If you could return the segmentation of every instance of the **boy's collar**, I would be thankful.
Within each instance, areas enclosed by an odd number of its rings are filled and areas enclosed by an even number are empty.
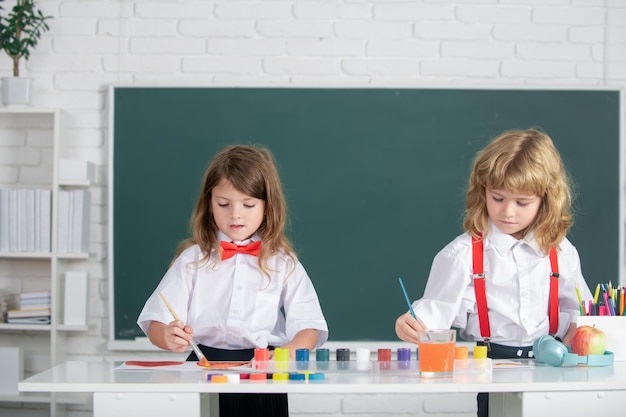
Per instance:
[[[541,250],[535,238],[534,239],[535,233],[531,230],[523,239],[519,240],[506,233],[502,232],[495,224],[489,221],[489,233],[487,236],[488,240],[493,244],[500,253],[504,253],[511,250],[516,245],[522,243],[526,244],[538,254],[545,255]]]

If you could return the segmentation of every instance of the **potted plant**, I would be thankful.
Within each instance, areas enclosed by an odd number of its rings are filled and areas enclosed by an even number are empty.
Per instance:
[[[9,57],[12,61],[13,67],[13,76],[2,78],[2,94],[4,104],[30,104],[32,78],[20,78],[20,59],[28,60],[32,48],[36,46],[43,32],[50,30],[46,21],[52,17],[46,16],[36,7],[34,0],[16,0],[15,4],[7,15],[0,16],[0,47]]]

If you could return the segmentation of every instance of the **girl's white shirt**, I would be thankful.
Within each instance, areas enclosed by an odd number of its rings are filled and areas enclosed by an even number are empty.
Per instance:
[[[492,342],[509,346],[530,346],[536,338],[549,333],[548,306],[551,265],[547,254],[541,252],[532,232],[521,241],[502,232],[492,222],[484,243],[484,268],[488,310]],[[423,297],[413,303],[414,311],[428,328],[460,328],[463,339],[471,341],[483,340],[480,331],[473,280],[471,237],[466,233],[459,236],[442,249],[434,258]],[[575,323],[580,310],[575,286],[580,290],[583,300],[591,300],[591,293],[582,275],[578,252],[568,239],[564,239],[557,248],[559,271],[559,327],[557,335],[563,338],[571,322]]]
[[[219,260],[215,250],[207,263],[196,263],[205,256],[199,246],[194,245],[183,252],[174,262],[145,304],[137,323],[145,334],[151,321],[169,323],[174,319],[158,294],[162,292],[182,321],[194,329],[194,341],[210,347],[226,349],[241,349],[283,345],[291,341],[298,332],[304,329],[318,329],[318,346],[324,344],[328,337],[328,329],[315,289],[303,266],[282,253],[269,257],[268,264],[271,280],[262,273],[256,256],[238,254],[224,261]],[[250,240],[233,242],[240,246],[261,239],[255,234]],[[217,238],[227,241],[231,241],[221,232]]]

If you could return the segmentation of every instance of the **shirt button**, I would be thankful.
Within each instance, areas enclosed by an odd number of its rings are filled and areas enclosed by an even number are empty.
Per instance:
[[[239,310],[235,309],[233,310],[232,311],[233,314],[238,314],[239,312]]]
[[[527,319],[525,318],[523,318],[522,321],[523,323],[527,323]]]
[[[242,288],[241,284],[240,286],[239,284],[236,288],[237,290],[241,290]]]

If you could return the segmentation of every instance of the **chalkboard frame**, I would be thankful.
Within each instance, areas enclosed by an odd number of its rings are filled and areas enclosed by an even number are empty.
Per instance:
[[[115,264],[116,250],[120,245],[120,232],[115,232],[116,222],[121,216],[114,211],[125,197],[118,193],[121,170],[116,165],[123,157],[116,153],[125,133],[120,133],[120,111],[138,113],[127,117],[136,120],[130,123],[159,123],[163,115],[149,113],[166,107],[169,112],[189,94],[200,92],[232,93],[237,97],[229,104],[238,109],[247,95],[276,93],[295,95],[302,99],[291,102],[290,108],[307,109],[306,100],[319,101],[332,105],[332,100],[353,105],[349,114],[342,114],[329,120],[334,129],[341,128],[343,122],[350,121],[354,135],[367,135],[372,133],[358,127],[362,121],[385,117],[384,111],[366,116],[359,112],[367,113],[373,105],[363,98],[384,98],[386,104],[396,99],[401,103],[409,96],[422,93],[429,101],[419,107],[422,112],[438,109],[443,110],[429,117],[442,132],[428,132],[432,135],[455,133],[454,126],[435,120],[441,118],[450,122],[458,119],[470,133],[464,138],[473,150],[480,148],[492,137],[506,129],[536,127],[544,129],[553,137],[577,186],[578,180],[586,176],[592,166],[585,167],[582,172],[572,166],[577,157],[571,154],[561,134],[565,123],[582,124],[591,120],[586,113],[590,111],[599,117],[593,121],[596,129],[608,121],[611,146],[608,156],[611,162],[592,168],[607,171],[601,179],[607,179],[613,192],[603,194],[606,217],[611,219],[613,227],[592,230],[586,225],[580,229],[591,234],[590,240],[608,240],[606,251],[612,261],[591,278],[586,271],[595,270],[588,261],[591,257],[582,251],[583,270],[591,287],[595,287],[595,283],[608,281],[612,275],[615,283],[621,276],[623,212],[621,200],[621,158],[620,91],[607,89],[474,89],[452,88],[430,89],[384,88],[290,88],[162,87],[112,86],[110,90],[109,209],[109,300],[110,340],[129,340],[143,336],[135,327],[127,334],[118,330],[120,308],[116,290],[126,294],[136,294],[137,287],[125,288],[131,280],[121,281],[120,266]],[[392,240],[399,235],[390,232],[391,240],[385,241],[384,230],[376,229],[369,244],[363,246],[364,259],[378,259],[388,272],[377,275],[374,281],[363,283],[348,274],[333,278],[331,286],[336,298],[332,302],[342,306],[339,310],[329,308],[328,286],[322,291],[322,277],[315,271],[326,249],[312,248],[306,244],[306,235],[315,233],[321,219],[326,220],[334,213],[319,206],[318,216],[312,216],[297,202],[291,201],[302,187],[289,184],[287,169],[293,169],[298,163],[286,162],[283,153],[249,129],[243,135],[220,141],[213,151],[228,143],[254,143],[267,145],[275,153],[291,211],[291,225],[290,234],[302,261],[312,278],[317,290],[330,326],[330,340],[369,341],[396,340],[393,330],[393,319],[407,309],[396,278],[401,274],[412,299],[419,298],[427,277],[432,258],[441,247],[461,232],[462,206],[465,186],[473,152],[455,153],[453,149],[442,149],[429,158],[439,162],[440,169],[407,181],[407,196],[410,204],[404,205],[399,201],[381,202],[376,209],[383,216],[393,221],[396,213],[389,217],[385,214],[391,203],[397,205],[401,211],[397,218],[402,220],[411,219],[412,213],[406,213],[430,203],[439,206],[448,224],[445,233],[436,233],[442,226],[431,219],[419,221],[416,215],[413,224],[406,224],[407,229],[422,230],[431,240],[428,250],[419,249],[418,254]],[[197,195],[201,174],[213,154],[206,153],[202,166],[186,173],[194,184],[194,191],[187,198],[188,213],[175,221],[181,238],[185,236],[191,207]],[[379,154],[356,149],[351,158],[345,158],[347,168],[357,171],[354,175],[365,175],[371,168],[380,169],[374,160]],[[521,113],[528,104],[542,108],[555,123],[533,122],[520,118],[511,117],[511,111],[503,108],[510,102],[519,107]],[[123,94],[145,94],[151,92],[171,94],[169,104],[145,102],[143,106],[127,106],[119,101]],[[435,177],[446,184],[448,195],[426,194],[418,202],[411,194],[410,186],[425,186]],[[462,112],[489,105],[497,97],[501,106],[493,112],[493,124],[485,124],[483,120],[469,120]],[[339,213],[348,213],[360,204],[366,204],[365,194],[372,191],[361,184],[349,197],[353,200],[334,203]],[[171,258],[177,242],[167,242],[167,256],[161,256],[161,268],[158,274],[152,274],[150,283],[143,288],[142,301],[155,288]],[[578,225],[588,223],[590,214],[599,209],[576,205],[576,223],[569,238],[582,250],[576,239]],[[379,171],[383,180],[377,186],[378,193],[404,179],[385,173],[385,168],[392,172],[393,166],[388,165]],[[367,288],[368,284],[374,287],[375,301],[353,308],[359,299],[359,292]],[[355,334],[351,329],[345,332],[345,322],[338,332],[334,331],[336,317],[364,324]],[[298,157],[309,159],[321,157],[309,143]],[[579,96],[593,96],[603,104],[597,109],[598,101],[588,102],[585,108],[571,108],[580,105]],[[335,235],[341,247],[360,244],[349,237]],[[145,153],[153,153],[160,140],[147,137]],[[391,106],[387,111],[400,112],[405,119],[416,115],[405,108]],[[182,159],[176,163],[185,164],[185,157],[196,152],[192,149],[179,154],[171,153],[167,157]],[[412,151],[397,143],[393,155],[399,158]],[[469,94],[473,100],[470,106],[462,100],[452,100],[454,94]],[[304,115],[301,120],[288,120],[289,124],[302,122],[308,128],[314,129],[314,123]],[[287,131],[283,122],[268,128],[274,134]],[[557,101],[561,108],[545,102],[545,97],[555,95],[561,98]],[[259,111],[278,117],[268,105],[259,107]],[[373,323],[371,313],[384,318],[373,327],[366,324]],[[369,159],[367,168],[354,163],[360,158]],[[138,264],[150,265],[155,259],[137,259]],[[134,315],[125,313],[124,319],[134,323]],[[399,258],[416,258],[395,268],[401,262]],[[150,241],[152,236],[142,236],[142,245]],[[145,198],[141,201],[152,201],[151,207],[163,203]],[[388,131],[392,132],[400,126],[387,126]],[[227,121],[216,121],[235,124],[236,117]],[[373,228],[373,224],[365,221],[363,226]],[[579,191],[590,192],[594,191],[588,187]],[[573,132],[588,129],[582,127],[568,132]],[[169,222],[161,222],[158,227],[163,227]],[[455,178],[447,178],[451,170]],[[382,333],[371,330],[385,328]],[[390,140],[377,131],[381,138]],[[413,132],[422,133],[421,127]],[[179,124],[176,131],[183,131]],[[480,129],[479,135],[472,129]],[[323,193],[323,187],[315,190]],[[179,118],[172,123],[180,123]]]

